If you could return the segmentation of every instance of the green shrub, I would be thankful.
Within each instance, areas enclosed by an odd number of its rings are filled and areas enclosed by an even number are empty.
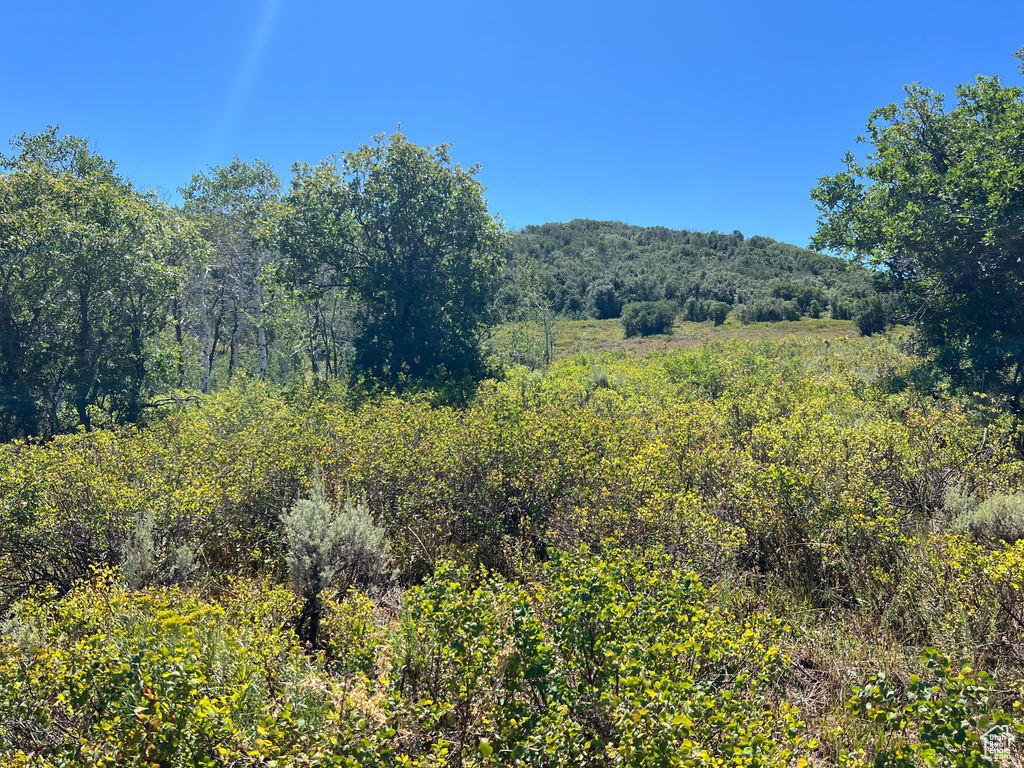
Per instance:
[[[931,649],[926,649],[922,660],[929,674],[929,680],[914,674],[906,687],[884,673],[877,673],[864,685],[858,688],[847,708],[858,717],[872,724],[874,764],[890,766],[928,765],[979,768],[998,765],[995,759],[987,756],[983,736],[994,729],[1011,733],[1024,733],[1024,725],[1005,712],[993,711],[991,697],[993,680],[983,671],[975,674],[971,668],[954,665],[949,658]]]
[[[775,297],[760,299],[741,305],[738,312],[738,317],[742,323],[796,321],[800,319],[801,313],[800,307],[795,300],[785,300]]]
[[[998,542],[1011,544],[1024,539],[1024,493],[1010,494],[996,493],[980,503],[965,504],[954,521],[954,529],[968,535],[976,542],[992,544]]]
[[[862,300],[858,304],[853,319],[862,335],[867,336],[883,332],[887,326],[893,322],[891,308],[877,296]]]
[[[24,602],[15,613],[21,623],[34,625],[43,641],[29,646],[0,637],[0,762],[5,766],[200,766],[265,764],[294,765],[389,765],[396,732],[387,726],[388,702],[357,700],[343,682],[329,674],[319,656],[305,654],[281,624],[292,609],[289,593],[254,582],[233,582],[216,604],[172,588],[126,591],[107,573],[100,572],[92,582],[82,584],[57,603]]]
[[[286,559],[293,588],[305,602],[298,621],[299,635],[315,645],[322,612],[321,593],[338,580],[342,591],[355,584],[369,585],[387,582],[391,577],[389,549],[383,529],[376,524],[364,498],[356,503],[350,496],[339,510],[335,508],[325,499],[322,481],[317,477],[309,499],[299,499],[281,518],[286,540]]]
[[[622,310],[621,317],[626,337],[644,336],[667,333],[671,331],[675,318],[679,311],[678,304],[672,301],[664,300],[656,302],[636,302],[625,305]]]
[[[708,320],[709,306],[711,302],[699,300],[691,296],[682,304],[682,319],[691,322],[704,322]]]
[[[717,326],[723,325],[731,308],[729,304],[724,302],[711,302],[708,309],[708,318],[713,321],[714,325]]]

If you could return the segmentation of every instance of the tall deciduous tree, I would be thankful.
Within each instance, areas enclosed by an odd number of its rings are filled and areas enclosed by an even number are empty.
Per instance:
[[[451,163],[447,144],[425,149],[411,143],[400,132],[389,137],[375,136],[374,143],[313,166],[297,165],[285,217],[280,227],[282,252],[291,259],[288,274],[296,284],[323,290],[338,286],[361,308],[361,331],[354,342],[354,369],[377,381],[396,387],[410,381],[441,382],[479,376],[484,368],[478,334],[488,319],[497,277],[503,230],[489,213],[480,183],[474,177],[478,167],[464,169]]]
[[[239,368],[241,349],[248,332],[254,330],[258,359],[258,377],[266,380],[268,360],[268,341],[266,329],[266,311],[269,300],[262,277],[273,256],[259,239],[266,208],[280,197],[281,187],[279,178],[270,166],[256,159],[251,165],[236,157],[228,167],[210,167],[206,172],[194,175],[190,184],[182,190],[186,212],[196,219],[213,248],[211,259],[199,266],[200,273],[197,282],[201,332],[203,340],[202,363],[203,367],[202,390],[210,392],[211,370],[221,329],[226,325],[229,335],[228,381]]]
[[[52,433],[79,424],[90,427],[94,407],[121,421],[135,421],[140,414],[155,361],[153,338],[167,320],[165,297],[173,291],[176,275],[160,260],[161,229],[158,208],[116,173],[115,165],[89,150],[87,140],[59,134],[53,126],[41,134],[16,137],[11,143],[15,153],[0,160],[0,297],[0,438]]]
[[[957,105],[947,112],[943,96],[917,84],[907,87],[906,101],[875,110],[870,117],[866,139],[872,150],[863,163],[848,152],[845,172],[822,178],[811,194],[821,213],[812,246],[850,253],[880,268],[878,278],[881,289],[895,294],[903,321],[914,323],[939,364],[957,378],[976,387],[1006,388],[1017,399],[1024,385],[1024,92],[1018,87],[1003,87],[998,77],[980,77],[957,88]]]

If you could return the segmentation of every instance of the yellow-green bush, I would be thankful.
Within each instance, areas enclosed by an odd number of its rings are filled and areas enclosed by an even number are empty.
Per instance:
[[[684,679],[645,649],[643,636],[678,633],[687,611],[674,609],[672,623],[631,624],[608,607],[612,635],[638,637],[630,654],[608,645],[620,673],[643,664],[628,687],[620,674],[615,700],[583,651],[571,653],[570,616],[557,613],[563,603],[586,615],[569,574],[644,618],[649,602],[630,603],[643,591],[610,586],[639,582],[638,562],[658,573],[696,571],[704,584],[720,585],[756,614],[764,604],[796,630],[765,642],[765,648],[811,646],[826,634],[875,639],[909,670],[925,645],[985,669],[1001,682],[994,696],[1005,709],[1023,689],[1024,544],[955,536],[948,511],[952,491],[982,501],[1019,492],[1023,481],[1017,427],[1008,415],[977,401],[903,390],[886,383],[911,365],[884,341],[717,343],[639,358],[577,356],[560,361],[544,374],[515,368],[502,380],[481,385],[474,400],[460,409],[389,396],[355,405],[317,392],[279,393],[250,382],[162,415],[145,429],[80,433],[41,444],[0,445],[0,598],[6,608],[23,599],[9,635],[21,643],[72,619],[29,619],[56,609],[25,597],[46,592],[73,605],[93,566],[116,567],[124,561],[126,537],[141,516],[153,513],[157,582],[184,546],[197,566],[187,599],[228,609],[242,599],[230,584],[286,582],[281,512],[307,493],[318,470],[329,498],[362,497],[383,529],[400,579],[389,595],[325,592],[323,660],[286,655],[273,662],[328,681],[352,700],[356,719],[379,724],[374,733],[410,759],[552,762],[551,754],[632,765],[651,753],[653,733],[670,734],[662,758],[747,734],[739,752],[768,762],[793,759],[827,718],[842,718],[846,678],[815,676],[830,692],[813,705],[815,726],[798,726],[783,668],[741,693],[759,711],[741,707],[720,733],[706,730],[711,704],[692,697],[698,679]],[[609,549],[666,551],[672,566],[563,553]],[[705,625],[719,648],[742,616],[715,614],[715,599],[701,594]],[[270,634],[292,651],[292,604]],[[135,601],[160,590],[131,593],[111,583],[106,589],[133,615]],[[681,707],[704,713],[692,726],[655,717]],[[879,654],[865,650],[857,663],[871,670]],[[96,653],[109,660],[116,652],[103,643]],[[63,628],[41,645],[56,648]]]

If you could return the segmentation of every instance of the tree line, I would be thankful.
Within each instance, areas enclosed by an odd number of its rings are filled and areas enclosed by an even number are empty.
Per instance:
[[[208,393],[243,373],[284,383],[301,372],[332,378],[353,370],[366,386],[400,388],[410,383],[476,381],[486,372],[479,337],[490,316],[499,271],[503,228],[490,214],[474,169],[452,164],[447,146],[420,148],[398,133],[311,166],[297,165],[288,191],[272,168],[259,160],[206,169],[181,190],[182,205],[173,207],[136,188],[82,139],[49,128],[40,134],[15,137],[0,178],[0,439],[55,434],[77,426],[137,422],[155,395],[177,390]]]
[[[13,138],[0,175],[0,345],[0,439],[49,435],[75,428],[138,422],[148,408],[172,391],[208,393],[243,374],[284,384],[310,375],[324,380],[346,376],[367,390],[433,386],[463,391],[491,371],[481,341],[489,324],[526,315],[618,317],[632,302],[661,301],[653,317],[721,322],[730,310],[742,307],[748,320],[785,319],[802,314],[842,316],[844,304],[870,292],[866,269],[850,273],[839,260],[770,240],[583,221],[534,227],[509,235],[489,211],[474,167],[465,169],[452,162],[447,146],[420,148],[398,133],[312,165],[296,164],[288,189],[271,166],[259,160],[206,168],[181,189],[181,204],[174,207],[135,187],[81,138],[50,129]],[[626,310],[629,317],[653,316],[639,305]],[[650,322],[636,322],[637,332],[656,332]]]
[[[685,319],[697,322],[725,320],[716,304],[723,304],[743,322],[768,322],[825,316],[851,320],[875,294],[871,272],[847,261],[760,236],[746,237],[738,230],[730,234],[671,230],[664,227],[641,227],[615,222],[579,219],[568,222],[529,226],[510,235],[506,249],[506,264],[527,266],[531,275],[506,281],[499,292],[498,303],[510,311],[529,304],[524,298],[535,293],[552,313],[570,318],[618,319],[629,304],[669,301]]]
[[[915,326],[922,351],[954,386],[1003,394],[1018,409],[1024,388],[1024,138],[1024,91],[981,76],[958,88],[956,105],[947,111],[942,95],[915,84],[902,105],[891,104],[871,114],[866,139],[872,151],[863,161],[848,152],[845,171],[821,178],[812,195],[821,213],[812,246],[848,257],[831,256],[757,236],[682,231],[585,220],[531,226],[509,234],[490,213],[474,168],[453,164],[447,146],[418,147],[399,132],[312,165],[296,164],[288,190],[271,167],[257,160],[207,168],[181,190],[182,205],[173,207],[136,188],[82,139],[49,129],[13,138],[11,155],[0,155],[0,440],[48,435],[79,427],[137,422],[156,394],[175,390],[208,393],[242,373],[283,383],[308,375],[326,379],[345,376],[366,390],[434,386],[465,391],[490,372],[482,344],[487,327],[500,320],[622,317],[627,333],[664,332],[676,319],[722,323],[731,314],[743,323],[828,316],[855,320],[865,335],[899,322]]]

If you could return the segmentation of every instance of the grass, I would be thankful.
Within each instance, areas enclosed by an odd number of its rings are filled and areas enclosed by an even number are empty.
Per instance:
[[[578,353],[613,353],[636,355],[657,351],[695,347],[708,340],[723,339],[747,340],[796,338],[807,339],[862,338],[855,323],[848,320],[818,319],[804,318],[798,321],[743,324],[731,317],[723,325],[715,327],[711,322],[700,323],[677,321],[670,334],[625,338],[622,323],[619,319],[597,320],[556,320],[551,323],[552,355],[555,359]],[[542,322],[522,322],[498,327],[490,341],[491,347],[502,356],[541,360],[543,356],[544,332]]]

